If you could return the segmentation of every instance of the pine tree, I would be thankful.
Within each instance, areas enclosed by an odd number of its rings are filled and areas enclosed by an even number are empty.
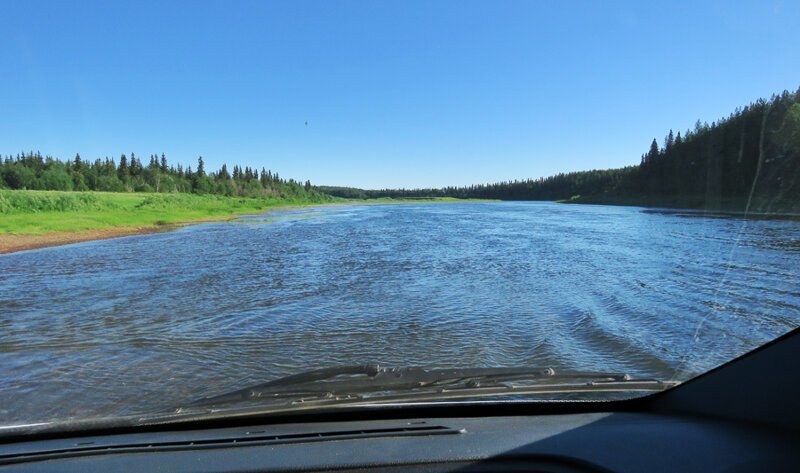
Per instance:
[[[131,155],[129,161],[129,171],[131,176],[135,176],[139,174],[140,167],[136,157],[134,153],[131,153]]]
[[[658,157],[660,153],[660,152],[657,141],[654,137],[651,143],[650,149],[647,154],[647,158],[646,161],[651,163],[655,161]]]
[[[129,170],[127,158],[125,154],[120,155],[120,161],[118,169],[118,175],[119,179],[124,181],[129,174]]]
[[[205,176],[204,163],[202,156],[199,156],[198,161],[198,165],[196,175],[199,177],[203,177]]]
[[[269,183],[268,176],[266,171],[264,167],[263,166],[261,171],[260,178],[260,182],[262,186],[262,187],[267,188]]]

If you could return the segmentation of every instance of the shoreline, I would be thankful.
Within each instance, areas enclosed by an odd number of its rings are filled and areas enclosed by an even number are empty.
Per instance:
[[[576,205],[593,205],[643,208],[646,213],[687,213],[712,217],[716,216],[735,217],[756,220],[800,220],[800,209],[796,206],[780,206],[775,210],[764,212],[763,207],[764,203],[760,201],[753,205],[751,210],[745,211],[746,201],[729,199],[720,201],[711,208],[701,203],[679,198],[602,196],[590,195],[554,201],[559,204]]]
[[[286,210],[296,208],[303,208],[330,205],[339,205],[343,203],[320,203],[307,205],[289,204],[282,206],[269,207],[258,213],[249,212],[223,216],[176,222],[160,225],[136,226],[124,226],[85,230],[51,232],[40,234],[0,234],[0,255],[45,248],[86,242],[173,231],[182,227],[206,223],[230,221],[243,216],[252,215],[259,215],[275,210]]]
[[[60,246],[91,241],[154,233],[174,229],[176,226],[128,227],[120,227],[80,231],[53,232],[39,235],[0,234],[0,255],[45,248],[49,247]]]
[[[79,243],[173,231],[183,227],[205,223],[231,221],[243,216],[262,215],[273,211],[330,206],[349,206],[387,204],[481,202],[499,202],[495,200],[472,199],[454,200],[393,199],[383,200],[376,199],[304,204],[290,203],[265,208],[258,212],[245,212],[222,216],[168,223],[162,225],[124,226],[72,231],[57,231],[40,234],[22,234],[0,233],[0,255]],[[651,213],[686,213],[710,216],[743,217],[750,219],[779,219],[800,220],[800,213],[781,213],[765,214],[757,212],[750,212],[745,216],[743,212],[727,209],[714,211],[689,207],[654,205],[654,202],[636,202],[619,199],[611,199],[604,201],[593,197],[554,201],[556,203],[579,205],[628,206],[640,207]]]
[[[27,234],[0,234],[0,255],[51,247],[131,236],[167,232],[176,230],[182,227],[198,224],[225,221],[230,221],[247,213],[222,217],[171,223],[163,225],[139,226],[127,226],[75,231],[59,231],[35,235]]]
[[[39,234],[20,234],[0,233],[0,255],[10,254],[19,252],[86,242],[173,231],[182,227],[205,223],[231,221],[244,216],[260,215],[279,210],[287,210],[328,206],[339,206],[375,204],[431,203],[462,202],[458,200],[448,201],[424,201],[396,199],[392,201],[365,202],[361,201],[329,202],[314,203],[306,205],[294,203],[268,207],[259,212],[245,212],[231,215],[170,223],[163,225],[133,226],[124,226],[85,230],[67,231],[58,231]],[[468,202],[471,200],[462,200]]]

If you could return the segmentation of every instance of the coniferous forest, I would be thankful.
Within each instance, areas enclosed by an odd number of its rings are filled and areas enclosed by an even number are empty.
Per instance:
[[[140,192],[178,192],[232,196],[301,198],[319,196],[323,193],[349,199],[394,198],[427,198],[442,197],[511,200],[567,200],[571,202],[654,205],[697,208],[766,211],[800,211],[800,90],[793,93],[786,91],[767,100],[760,99],[711,124],[697,121],[692,129],[668,132],[662,141],[654,139],[638,164],[622,168],[565,173],[543,178],[433,189],[391,189],[369,190],[345,187],[319,186],[284,179],[270,170],[236,166],[230,171],[225,164],[217,171],[206,173],[202,157],[198,159],[196,168],[169,165],[166,156],[153,154],[142,161],[133,153],[114,159],[83,160],[80,155],[66,162],[34,152],[9,155],[0,161],[0,188],[75,191]]]
[[[670,130],[661,142],[654,138],[638,164],[616,169],[582,171],[541,178],[437,189],[394,189],[368,190],[340,187],[319,187],[323,192],[346,198],[407,197],[446,197],[515,200],[570,200],[575,202],[656,205],[712,209],[744,210],[750,201],[749,209],[757,211],[800,211],[800,90],[793,93],[786,91],[767,100],[762,99],[736,110],[727,117],[710,124],[697,121],[692,129],[681,131]]]
[[[197,168],[168,165],[167,156],[153,154],[144,162],[133,153],[129,156],[122,154],[117,161],[108,158],[85,162],[78,153],[74,159],[66,162],[35,152],[28,152],[4,158],[0,164],[0,188],[39,190],[79,191],[187,193],[250,197],[304,198],[319,195],[319,191],[313,189],[310,182],[301,183],[291,179],[283,179],[278,174],[263,168],[259,171],[246,167],[234,166],[230,172],[225,164],[219,170],[207,173],[202,157],[198,158]]]

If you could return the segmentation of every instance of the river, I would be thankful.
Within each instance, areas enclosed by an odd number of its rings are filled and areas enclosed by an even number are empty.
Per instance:
[[[0,424],[152,412],[183,404],[192,399],[318,367],[373,362],[398,366],[550,366],[560,369],[619,371],[639,376],[684,380],[726,361],[800,325],[800,222],[711,217],[687,212],[661,212],[629,207],[566,205],[536,202],[327,206],[276,211],[233,221],[190,226],[171,232],[76,244],[0,256]]]

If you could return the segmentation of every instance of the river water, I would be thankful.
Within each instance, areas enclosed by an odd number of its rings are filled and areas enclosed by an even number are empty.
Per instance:
[[[374,362],[398,366],[550,366],[562,369],[619,371],[638,376],[683,380],[720,364],[800,325],[800,221],[747,220],[681,212],[660,212],[628,207],[564,205],[534,202],[330,206],[277,211],[228,222],[189,226],[173,232],[98,241],[0,256],[0,424],[93,416],[154,412],[195,399],[317,367]]]

